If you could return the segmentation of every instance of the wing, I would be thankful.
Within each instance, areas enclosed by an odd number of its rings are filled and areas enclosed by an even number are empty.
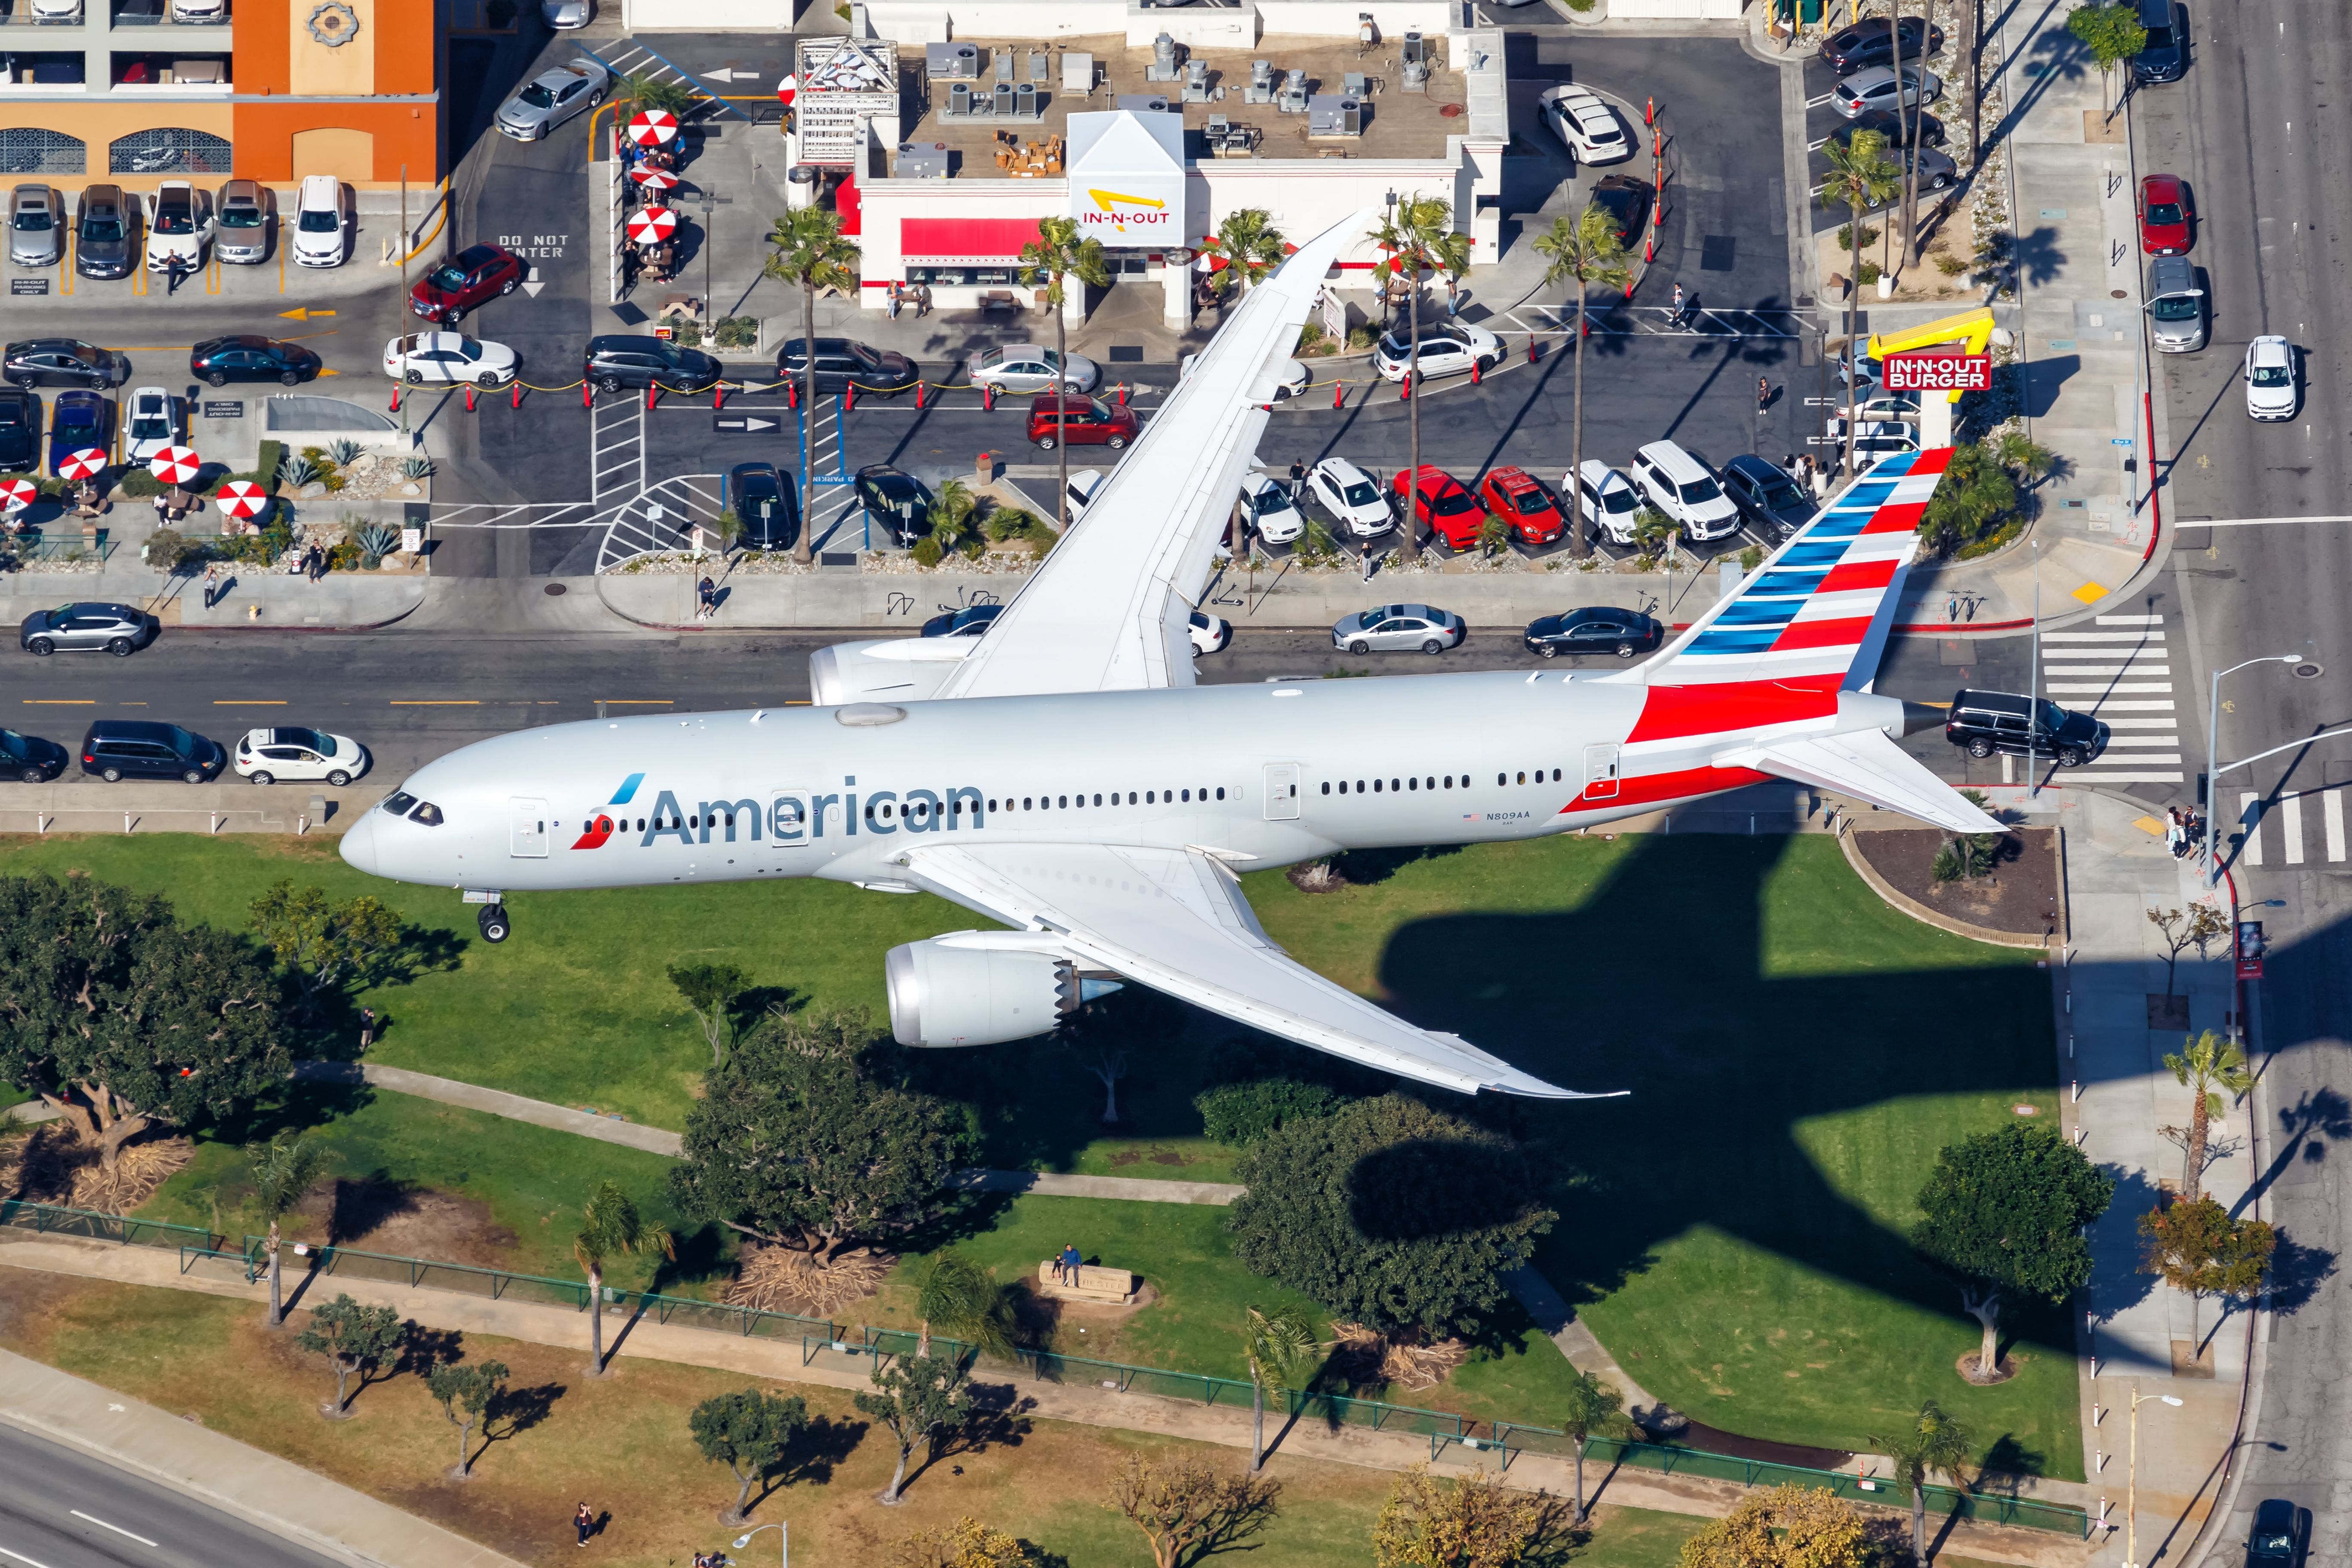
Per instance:
[[[902,862],[912,879],[946,899],[1024,930],[1051,933],[1073,956],[1248,1026],[1389,1072],[1467,1094],[1485,1089],[1552,1099],[1601,1098],[1563,1090],[1514,1068],[1453,1035],[1422,1030],[1291,960],[1265,936],[1228,868],[1200,851],[1065,845],[1009,845],[980,847],[922,847],[907,850]]]
[[[1357,214],[1316,237],[1244,297],[1123,459],[1094,492],[1077,521],[939,691],[941,699],[1189,686],[1193,679],[1188,617],[1208,581],[1212,557],[1265,425],[1279,374],[1332,262],[1366,230],[1370,216]]]

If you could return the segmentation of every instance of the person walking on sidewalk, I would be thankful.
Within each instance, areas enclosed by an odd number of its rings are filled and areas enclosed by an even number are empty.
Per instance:
[[[587,1501],[583,1500],[578,1503],[572,1521],[577,1538],[576,1545],[585,1548],[595,1527],[595,1517]]]
[[[707,575],[701,578],[698,585],[698,620],[707,622],[714,616],[717,602],[715,583]]]

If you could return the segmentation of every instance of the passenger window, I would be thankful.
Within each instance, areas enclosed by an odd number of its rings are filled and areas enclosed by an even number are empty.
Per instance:
[[[1371,781],[1374,793],[1381,793],[1382,786],[1382,781],[1375,779]]]
[[[1192,795],[1191,789],[1186,789],[1181,792],[1182,802],[1190,803]]]
[[[1331,784],[1327,781],[1321,785],[1321,793],[1327,796],[1331,794]]]
[[[1215,797],[1217,800],[1222,801],[1225,798],[1225,789],[1221,786],[1216,789]]]
[[[1419,788],[1419,784],[1417,779],[1408,779],[1407,784],[1409,788],[1416,790]]]

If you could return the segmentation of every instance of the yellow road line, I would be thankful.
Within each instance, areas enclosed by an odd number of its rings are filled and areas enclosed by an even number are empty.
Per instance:
[[[28,705],[95,705],[96,700],[89,699],[71,700],[47,700],[27,699],[22,700]]]
[[[479,706],[479,702],[475,700],[390,700],[390,705],[398,706]]]

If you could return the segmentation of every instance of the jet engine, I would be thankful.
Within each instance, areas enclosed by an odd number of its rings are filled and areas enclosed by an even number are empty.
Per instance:
[[[974,931],[951,934],[890,949],[885,961],[888,1006],[894,1036],[902,1046],[950,1047],[1001,1043],[1046,1033],[1086,1002],[1120,988],[1116,981],[1082,975],[1069,957],[1019,946],[1023,933]]]
[[[971,637],[929,637],[865,641],[828,646],[810,655],[812,694],[816,707],[831,707],[860,701],[892,702],[926,700],[933,696],[978,640]]]

